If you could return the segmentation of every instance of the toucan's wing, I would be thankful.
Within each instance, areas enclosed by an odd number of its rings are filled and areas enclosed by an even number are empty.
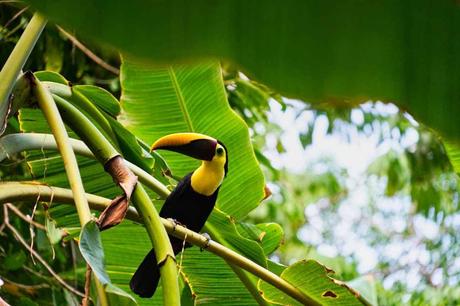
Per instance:
[[[215,204],[217,197],[218,189],[210,196],[200,194],[193,190],[191,183],[191,177],[192,173],[190,173],[181,180],[176,187],[167,198],[160,212],[160,216],[164,218],[170,218],[174,219],[179,223],[191,230],[199,232],[204,225]]]
[[[189,196],[191,192],[194,192],[191,186],[191,178],[192,172],[187,175],[181,180],[170,194],[166,199],[165,202],[160,211],[160,216],[164,218],[168,218],[177,219],[178,215],[181,215],[178,211],[185,208],[180,208],[184,205],[186,205],[185,201],[187,201]],[[179,222],[181,220],[176,220]]]

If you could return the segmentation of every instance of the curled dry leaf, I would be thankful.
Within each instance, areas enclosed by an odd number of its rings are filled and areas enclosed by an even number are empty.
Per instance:
[[[270,197],[272,194],[271,190],[270,189],[266,184],[264,187],[264,195],[262,200],[260,201],[263,201]]]
[[[104,230],[119,224],[124,218],[128,209],[128,206],[131,195],[137,183],[138,178],[129,170],[122,157],[118,155],[109,160],[105,165],[105,170],[111,175],[113,179],[123,190],[124,194],[116,197],[104,211],[100,215],[97,221],[100,231]]]

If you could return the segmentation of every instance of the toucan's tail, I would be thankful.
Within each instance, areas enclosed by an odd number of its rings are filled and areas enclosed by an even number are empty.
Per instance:
[[[154,249],[152,249],[145,257],[130,280],[130,287],[132,291],[141,297],[146,298],[152,297],[158,285],[160,277],[160,271],[158,266]],[[184,242],[174,237],[170,237],[171,242],[174,253],[176,256],[184,247]],[[186,244],[185,247],[189,247]]]
[[[130,287],[132,291],[141,297],[146,298],[152,297],[158,285],[160,277],[160,271],[157,263],[154,249],[152,249],[146,256],[135,272],[130,281]]]

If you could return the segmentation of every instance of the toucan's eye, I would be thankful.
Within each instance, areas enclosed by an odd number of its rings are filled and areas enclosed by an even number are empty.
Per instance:
[[[220,147],[216,150],[217,155],[221,156],[224,152],[224,149]]]

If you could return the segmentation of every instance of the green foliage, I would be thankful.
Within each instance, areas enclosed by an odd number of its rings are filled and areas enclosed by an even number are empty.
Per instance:
[[[344,283],[330,278],[325,267],[312,260],[298,262],[288,267],[282,265],[306,258],[315,259],[336,271],[335,276],[359,291],[366,300],[376,305],[398,305],[403,301],[413,304],[456,305],[460,294],[451,284],[458,254],[458,181],[451,168],[458,173],[458,150],[455,140],[444,146],[435,135],[403,118],[405,113],[388,116],[361,108],[350,108],[371,98],[394,102],[452,139],[458,138],[458,125],[454,119],[458,113],[458,61],[454,55],[458,49],[458,7],[448,1],[358,3],[354,1],[337,2],[334,11],[329,5],[293,0],[283,4],[234,2],[211,5],[201,0],[191,7],[173,0],[162,7],[150,2],[141,12],[136,6],[145,2],[115,3],[109,7],[102,3],[51,3],[29,0],[64,25],[74,26],[82,33],[158,63],[178,61],[183,65],[167,66],[150,65],[152,61],[126,58],[121,71],[121,88],[114,76],[91,62],[50,24],[45,31],[26,67],[36,71],[35,75],[55,94],[68,100],[90,119],[123,156],[164,183],[174,185],[177,179],[197,167],[191,160],[172,154],[149,154],[149,145],[160,136],[174,132],[195,131],[215,136],[226,144],[230,153],[230,172],[222,188],[217,209],[211,216],[205,228],[215,239],[285,279],[325,305],[339,301],[355,305],[361,303]],[[268,119],[272,101],[276,100],[283,110],[291,111],[295,106],[258,81],[271,85],[283,94],[308,99],[317,108],[298,134],[301,146],[306,150],[313,141],[316,123],[326,117],[328,134],[347,134],[349,124],[359,133],[371,135],[381,123],[380,144],[397,134],[401,139],[414,130],[418,137],[416,143],[401,150],[391,150],[379,157],[368,167],[366,184],[373,186],[373,179],[382,180],[381,190],[367,190],[375,195],[366,206],[355,213],[364,216],[352,231],[361,233],[375,250],[395,239],[415,237],[431,257],[424,269],[419,289],[397,282],[389,289],[381,283],[403,269],[398,261],[382,257],[373,275],[360,276],[354,255],[330,257],[322,255],[317,244],[306,242],[304,237],[309,225],[308,206],[322,204],[322,219],[332,225],[321,238],[323,243],[339,243],[333,233],[339,211],[352,193],[346,171],[326,159],[318,161],[327,171],[311,169],[295,175],[273,166],[267,156],[267,144],[270,137],[279,156],[288,153],[280,126]],[[102,243],[94,238],[95,223],[80,231],[74,208],[53,201],[35,211],[35,221],[44,224],[46,231],[38,230],[32,240],[40,253],[67,280],[82,289],[85,263],[76,250],[73,240],[80,232],[82,253],[106,282],[112,281],[106,288],[110,304],[135,305],[127,285],[133,272],[151,246],[143,228],[138,224],[126,222],[102,234]],[[223,259],[195,248],[186,249],[177,259],[181,275],[181,298],[184,305],[200,304],[251,305],[257,303]],[[21,305],[51,304],[78,304],[77,298],[56,283],[42,266],[33,266],[25,251],[8,236],[0,242],[0,276],[7,281],[0,294]],[[0,163],[1,179],[31,179],[55,186],[69,187],[59,154],[38,149],[9,158],[12,164]],[[120,193],[98,162],[80,156],[78,161],[87,192],[112,198]],[[409,198],[414,204],[408,213],[403,206],[398,215],[408,220],[404,231],[388,234],[376,226],[367,227],[367,219],[382,214],[390,221],[392,215],[379,205],[383,197],[393,199]],[[27,20],[24,14],[10,22],[4,17],[14,15],[18,9],[0,4],[0,24],[8,26],[0,28],[0,55],[2,62],[9,54]],[[50,132],[39,110],[22,108],[18,117],[10,118],[7,132]],[[264,297],[272,304],[296,304],[293,300],[272,286],[257,280]],[[436,238],[419,237],[414,229],[417,220],[436,224],[439,234]],[[35,104],[19,79],[14,97],[29,107]],[[275,196],[262,204],[264,181],[257,161],[263,166]],[[26,237],[35,231],[14,216],[13,225]],[[117,66],[119,57],[112,51],[95,48],[108,61]],[[162,287],[152,300],[135,299],[140,304],[161,304]],[[448,281],[437,290],[431,280],[436,272]],[[16,284],[37,285],[43,280],[46,286],[26,291]],[[31,202],[18,203],[25,214],[32,214]],[[303,103],[295,119],[299,121],[310,106]],[[221,65],[214,60],[216,56],[231,61]],[[17,272],[25,270],[35,272],[34,277]],[[215,61],[187,62],[210,57]],[[363,118],[356,121],[352,112],[359,112]],[[122,106],[116,99],[122,89]],[[107,259],[103,265],[102,246]],[[163,204],[155,200],[156,209]]]
[[[387,0],[376,3],[351,0],[319,4],[314,1],[292,0],[282,3],[268,3],[260,1],[244,1],[220,2],[210,6],[207,1],[197,1],[191,7],[180,1],[169,1],[165,3],[138,0],[128,3],[116,2],[109,6],[102,2],[94,3],[90,1],[64,2],[29,0],[32,5],[55,21],[76,29],[94,40],[100,40],[128,53],[159,63],[181,62],[212,57],[228,59],[251,78],[264,83],[286,96],[299,98],[312,102],[336,101],[335,106],[360,103],[370,100],[391,101],[410,111],[420,120],[454,138],[458,137],[460,130],[454,119],[460,113],[459,94],[457,87],[459,76],[459,35],[460,10],[455,2],[448,0],[399,1]]]

